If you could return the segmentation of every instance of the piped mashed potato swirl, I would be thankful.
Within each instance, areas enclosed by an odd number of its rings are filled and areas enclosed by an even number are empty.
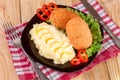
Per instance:
[[[63,64],[71,60],[75,55],[74,49],[73,48],[69,41],[69,40],[65,34],[57,29],[57,28],[52,25],[50,25],[44,22],[43,22],[39,24],[34,24],[32,29],[30,30],[31,40],[33,40],[34,44],[35,42],[36,47],[39,51],[39,54],[44,57],[48,59],[52,59],[53,60],[55,64]]]

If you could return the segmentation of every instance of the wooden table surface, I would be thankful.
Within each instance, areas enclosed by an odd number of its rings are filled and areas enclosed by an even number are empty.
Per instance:
[[[58,4],[67,5],[69,6],[79,2],[81,0],[0,0],[0,15],[6,15],[6,14],[10,16],[10,18],[14,23],[16,25],[26,21],[29,21],[33,15],[34,15],[37,8],[40,7],[41,7],[42,4],[52,2],[56,2]],[[119,56],[115,58],[110,59],[106,61],[102,62],[90,70],[74,78],[71,79],[74,80],[120,80],[120,53]],[[18,80],[18,78],[16,74],[15,70],[13,66],[11,55],[8,49],[6,40],[5,39],[5,34],[4,34],[2,26],[0,24],[0,74],[0,80]],[[120,25],[120,0],[97,0],[100,4],[106,11],[109,15],[119,27]]]

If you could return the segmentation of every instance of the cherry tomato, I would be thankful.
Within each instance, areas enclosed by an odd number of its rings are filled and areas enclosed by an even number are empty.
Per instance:
[[[82,62],[87,62],[88,61],[88,57],[86,51],[84,49],[80,49],[82,50],[79,50],[77,56],[80,60]]]
[[[81,63],[79,58],[75,57],[71,60],[71,65],[76,66],[80,64]]]

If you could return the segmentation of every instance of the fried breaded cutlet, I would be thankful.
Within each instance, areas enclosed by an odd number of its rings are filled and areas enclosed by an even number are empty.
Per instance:
[[[50,20],[52,24],[58,28],[60,28],[65,29],[66,25],[66,24],[71,18],[79,16],[79,15],[75,13],[64,8],[57,8],[54,10],[53,11],[50,16]]]
[[[92,36],[89,28],[86,22],[80,17],[75,17],[71,19],[67,22],[66,27],[66,32],[71,44],[72,44],[74,48],[78,50],[81,49],[85,49],[89,47],[92,43]]]

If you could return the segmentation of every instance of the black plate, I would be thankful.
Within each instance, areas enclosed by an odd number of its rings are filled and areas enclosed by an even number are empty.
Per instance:
[[[89,59],[87,63],[83,63],[78,66],[73,66],[69,63],[71,62],[68,62],[64,64],[60,64],[58,65],[57,63],[57,65],[52,62],[54,61],[45,58],[39,55],[38,50],[35,46],[34,42],[31,40],[31,35],[30,37],[29,31],[33,28],[33,24],[37,23],[41,23],[43,21],[39,21],[41,20],[35,15],[33,17],[29,22],[25,28],[22,34],[21,39],[22,44],[23,48],[26,52],[26,53],[32,57],[37,61],[41,63],[54,69],[59,70],[65,72],[70,72],[82,69],[89,65],[95,57],[97,53],[95,54],[91,57],[89,57]],[[58,7],[60,7],[65,8],[69,6],[58,5]],[[101,31],[103,32],[102,29]]]

